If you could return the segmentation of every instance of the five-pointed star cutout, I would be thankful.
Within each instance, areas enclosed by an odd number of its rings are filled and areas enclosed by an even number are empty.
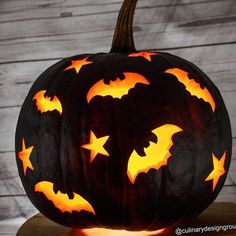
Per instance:
[[[212,153],[213,165],[213,169],[209,176],[204,180],[206,181],[213,180],[213,191],[214,191],[217,184],[220,178],[225,172],[224,165],[226,157],[226,150],[223,155],[219,161],[216,156]]]
[[[25,142],[24,138],[23,137],[22,144],[22,152],[21,150],[18,154],[19,159],[22,161],[24,173],[24,176],[26,176],[27,167],[28,168],[32,170],[34,170],[34,169],[30,160],[30,156],[33,149],[33,146],[31,146],[27,148],[26,149]]]
[[[90,150],[90,162],[92,162],[95,158],[98,153],[107,156],[109,156],[108,152],[103,147],[109,137],[110,136],[106,136],[99,138],[98,139],[92,131],[90,131],[90,143],[82,145],[81,147],[86,149]]]
[[[88,57],[85,58],[80,60],[73,60],[71,61],[71,65],[68,67],[64,69],[64,71],[72,69],[75,69],[77,73],[78,74],[81,69],[84,65],[87,65],[92,63],[91,61],[87,61]]]
[[[153,55],[157,55],[157,53],[152,52],[148,52],[142,51],[141,52],[133,53],[129,54],[128,57],[142,57],[151,62],[151,56]]]

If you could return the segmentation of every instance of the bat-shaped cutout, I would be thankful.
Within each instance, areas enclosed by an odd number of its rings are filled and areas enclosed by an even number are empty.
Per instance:
[[[178,133],[179,132],[183,130],[179,127],[175,125],[171,124],[165,124],[151,131],[157,136],[158,140],[158,143],[151,142],[147,148],[144,148],[145,156],[142,156],[138,155],[136,151],[134,150],[131,155],[128,161],[127,175],[132,184],[134,184],[137,176],[141,173],[146,173],[151,169],[159,170],[161,166],[167,165],[167,162],[171,155],[169,151],[173,144],[172,138],[174,134]]]
[[[97,96],[101,96],[103,97],[108,96],[112,96],[113,98],[117,98],[121,99],[123,96],[128,94],[129,90],[133,88],[139,83],[143,84],[148,85],[150,84],[148,80],[143,76],[137,73],[125,72],[127,73],[124,73],[125,78],[122,80],[118,78],[114,81],[110,81],[110,83],[109,84],[105,84],[103,80],[101,80],[94,84],[90,89],[87,94],[87,102],[89,103],[93,97]]]
[[[200,84],[195,81],[194,79],[190,79],[187,72],[178,68],[173,68],[165,71],[165,73],[167,73],[171,74],[175,76],[179,82],[183,84],[188,92],[193,96],[195,96],[200,99],[202,99],[206,102],[210,104],[211,107],[213,112],[215,111],[215,103],[212,96],[206,87],[203,90],[200,85]]]
[[[59,191],[56,194],[53,189],[53,183],[47,181],[43,181],[38,183],[35,185],[35,192],[39,192],[44,194],[45,197],[53,203],[55,207],[61,211],[62,213],[67,212],[72,213],[72,211],[76,211],[78,212],[82,211],[86,211],[91,213],[95,215],[95,212],[93,208],[90,203],[77,193],[73,193],[73,199],[69,199],[68,195],[64,194]]]
[[[57,96],[53,96],[52,100],[50,97],[46,96],[45,97],[46,90],[40,90],[33,98],[33,100],[36,100],[36,105],[38,110],[42,113],[49,111],[57,110],[60,114],[61,116],[62,112],[62,106],[60,101]]]

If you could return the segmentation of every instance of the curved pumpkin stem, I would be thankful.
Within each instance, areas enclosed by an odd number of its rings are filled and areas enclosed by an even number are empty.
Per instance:
[[[136,5],[138,0],[124,0],[123,4],[120,10],[115,30],[113,38],[112,47],[110,52],[132,52],[136,51],[134,42],[133,33],[133,21]]]

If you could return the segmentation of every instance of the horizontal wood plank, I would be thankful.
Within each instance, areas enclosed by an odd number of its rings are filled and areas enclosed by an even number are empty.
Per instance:
[[[1,200],[1,196],[14,196],[25,195],[25,192],[22,185],[19,177],[15,159],[15,153],[11,152],[12,153],[0,153],[0,167],[1,165],[0,174],[0,198]],[[233,184],[236,188],[236,159],[235,155],[234,155],[227,178],[225,184],[225,186],[233,186]],[[236,200],[236,194],[235,196],[235,202]]]
[[[236,157],[234,152],[232,158],[232,159],[229,171],[226,182],[224,183],[227,185],[234,185],[236,188]],[[236,194],[235,197],[236,199]]]
[[[30,201],[27,196],[10,196],[6,197],[0,197],[0,220],[7,219],[7,218],[22,217],[27,218],[31,215],[35,214],[37,211]],[[216,202],[229,202],[236,203],[236,187],[234,186],[224,186],[216,200]]]
[[[27,196],[8,196],[4,197],[0,197],[0,220],[18,217],[22,217],[26,218],[37,212],[36,208],[32,205]]]
[[[229,45],[219,45],[217,46],[205,47],[191,48],[168,50],[169,53],[172,53],[191,61],[197,65],[208,75],[221,91],[236,91],[236,83],[234,78],[236,71],[236,47]],[[8,105],[20,105],[33,82],[45,69],[59,60],[47,59],[43,61],[39,60],[14,63],[4,64],[0,65],[0,107]],[[23,92],[23,96],[17,97]],[[11,90],[15,90],[13,96],[13,91]]]
[[[10,107],[17,107],[21,106],[30,88],[40,73],[41,73],[49,66],[54,62],[49,61],[45,62],[38,62],[18,63],[6,65],[0,65],[0,108],[4,113],[3,109]],[[235,110],[235,105],[230,103],[232,99],[236,99],[236,83],[234,77],[236,73],[236,61],[234,67],[231,63],[231,65],[222,63],[222,65],[216,66],[218,65],[213,66],[210,64],[203,66],[204,70],[213,81],[220,90],[224,98],[227,107],[232,115],[233,111],[231,113],[230,109]],[[232,120],[234,119],[234,116],[231,116]],[[14,67],[14,69],[11,68]],[[232,96],[232,98],[229,97]]]
[[[100,1],[94,0],[80,0],[78,3],[78,0],[66,0],[68,1],[60,0],[42,0],[38,1],[30,0],[8,0],[6,1],[2,1],[1,8],[1,13],[7,11],[10,11],[8,12],[28,9],[29,10],[33,8],[58,8],[67,7],[91,5],[95,5],[116,4],[121,4],[123,0],[98,0]],[[171,6],[176,5],[184,5],[201,4],[205,4],[210,2],[214,2],[227,1],[225,0],[183,0],[173,3],[173,0],[158,0],[158,2],[155,0],[139,0],[139,5],[142,4],[146,4],[147,6],[155,4],[159,7]]]
[[[224,186],[215,201],[218,202],[229,202],[236,203],[236,187],[234,186]]]
[[[25,192],[22,185],[19,177],[15,158],[15,153],[13,152],[9,152],[11,153],[0,153],[0,164],[1,168],[0,169],[0,196],[10,196],[21,195],[25,195]]]
[[[63,11],[72,13],[68,16],[86,15],[90,15],[92,14],[97,15],[112,11],[117,13],[121,6],[122,1],[116,0],[105,0],[97,1],[91,0],[87,1],[81,0],[79,2],[74,0],[70,1],[33,1],[25,1],[21,2],[17,1],[4,1],[1,5],[0,11],[1,15],[0,18],[0,22],[30,20],[43,18],[48,17],[58,17],[63,16]],[[192,10],[197,11],[201,8],[201,15],[206,15],[204,11],[206,4],[208,8],[215,8],[216,12],[208,12],[209,17],[213,14],[218,16],[226,13],[227,7],[233,0],[203,1],[180,1],[174,2],[170,0],[159,0],[158,2],[153,0],[139,0],[136,9],[138,11],[141,9],[161,9],[162,13],[167,8],[173,7],[177,9],[181,7],[182,12],[189,8]],[[189,17],[193,18],[197,16],[189,14]]]
[[[27,219],[28,218],[30,217],[35,213],[28,215],[27,218],[21,216],[17,217],[16,217],[9,219],[0,220],[0,236],[15,236],[16,234],[16,233],[21,226]]]
[[[234,91],[236,90],[236,83],[234,78],[236,71],[236,48],[231,45],[218,45],[220,46],[205,47],[191,48],[187,48],[179,50],[168,50],[168,52],[172,53],[191,61],[200,67],[212,80],[217,86],[221,92]],[[36,61],[21,63],[13,63],[0,65],[0,108],[6,106],[10,106],[21,105],[30,87],[35,79],[48,67],[56,62],[58,60],[48,60],[42,61]]]
[[[110,27],[100,26],[93,30],[93,22],[91,26],[87,26],[89,29],[82,29],[78,30],[74,29],[72,34],[66,32],[62,33],[54,33],[52,32],[48,35],[37,36],[37,38],[29,36],[19,37],[13,40],[6,37],[4,40],[0,41],[0,48],[1,52],[0,59],[0,63],[29,60],[39,60],[51,58],[61,58],[71,56],[77,54],[88,53],[107,52],[110,50],[113,32],[113,28]],[[219,27],[219,25],[211,26],[209,29],[209,26],[200,27],[196,30],[192,28],[182,29],[170,24],[169,24],[162,30],[162,25],[152,24],[145,24],[138,27],[134,35],[137,49],[161,49],[168,50],[169,48],[188,47],[214,44],[233,44],[230,49],[234,50],[236,42],[236,33],[234,30],[236,23],[232,24],[224,24],[224,27]],[[203,37],[206,32],[209,38]],[[4,35],[6,33],[2,33],[0,28],[0,35]],[[74,23],[68,23],[70,26]],[[224,35],[228,35],[227,39]],[[44,24],[49,24],[49,21]]]
[[[110,48],[117,11],[109,13],[107,13],[91,16],[61,17],[54,19],[40,19],[28,21],[19,21],[0,24],[0,51],[2,52],[0,56],[0,63],[4,63],[14,61],[55,58],[61,58],[75,54],[93,52],[107,52]],[[175,6],[156,7],[143,2],[141,4],[147,4],[148,7],[138,9],[136,13],[134,30],[136,44],[138,49],[145,49],[156,48],[160,49],[172,47],[191,47],[195,45],[215,44],[236,43],[235,19],[234,14],[236,15],[236,5],[229,1],[216,1],[208,3],[206,8],[201,3],[188,6]],[[94,12],[99,12],[99,9],[104,10],[103,6],[94,6]],[[119,8],[120,4],[111,4],[104,7],[114,8],[115,5]],[[93,11],[90,6],[83,11]],[[32,14],[30,10],[28,14],[22,14],[25,16]],[[82,11],[80,6],[77,11]],[[43,12],[48,10],[43,8]],[[201,22],[197,21],[201,17]],[[231,11],[228,10],[230,6]]]

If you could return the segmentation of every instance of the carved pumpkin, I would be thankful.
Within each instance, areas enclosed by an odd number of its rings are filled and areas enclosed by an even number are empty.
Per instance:
[[[104,53],[80,55],[65,59],[52,66],[39,77],[31,88],[20,113],[16,133],[16,158],[21,179],[26,192],[35,206],[47,217],[63,225],[82,228],[95,227],[124,228],[130,230],[155,230],[174,225],[199,214],[213,202],[223,185],[228,171],[231,157],[231,132],[229,118],[222,98],[218,90],[209,78],[193,64],[181,58],[167,53],[157,52],[135,51],[132,33],[132,22],[136,0],[125,0],[120,13],[110,54]]]

